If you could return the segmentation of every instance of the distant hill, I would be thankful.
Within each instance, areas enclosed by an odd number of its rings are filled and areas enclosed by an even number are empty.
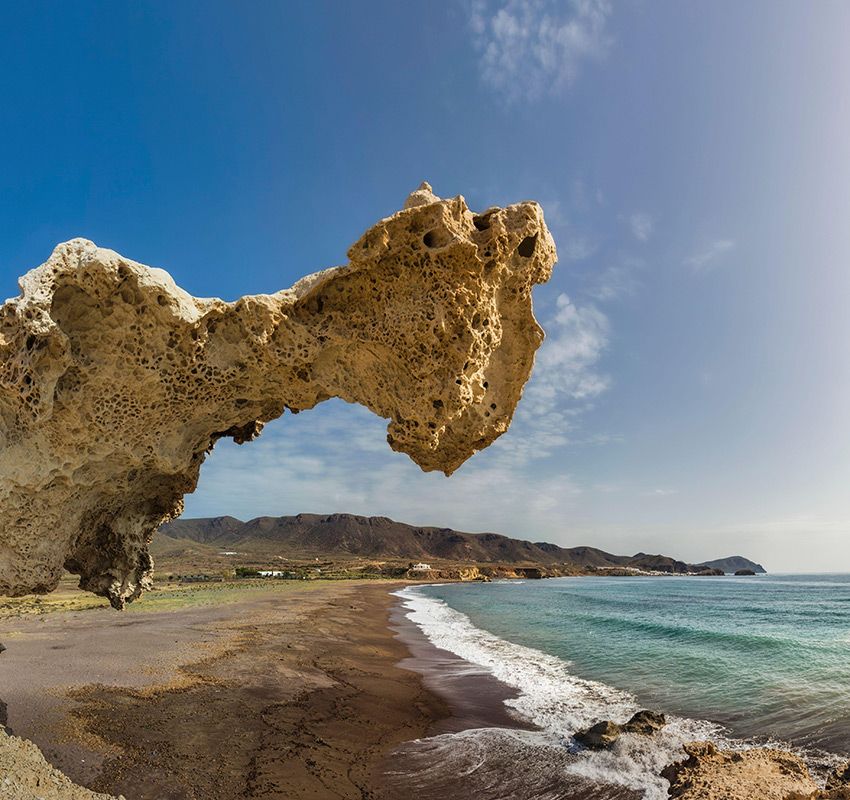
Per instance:
[[[587,546],[567,548],[544,542],[533,542],[511,538],[497,533],[468,533],[446,528],[412,526],[383,517],[368,517],[339,513],[329,515],[305,514],[283,517],[259,517],[244,523],[232,517],[179,519],[165,525],[159,531],[172,541],[170,548],[164,541],[163,546],[172,551],[179,542],[192,542],[221,549],[249,553],[254,557],[283,555],[289,558],[362,558],[461,562],[475,564],[507,564],[572,565],[583,569],[594,568],[611,569],[621,567],[684,574],[706,570],[703,565],[691,565],[668,556],[639,553],[633,556],[618,556]]]
[[[175,539],[186,539],[203,544],[213,544],[220,547],[228,546],[245,538],[242,533],[245,523],[231,516],[224,516],[211,518],[179,519],[162,527],[159,531]]]
[[[724,558],[703,562],[699,565],[719,569],[728,574],[734,574],[737,570],[748,569],[758,574],[766,574],[766,570],[761,565],[741,556],[732,556]]]

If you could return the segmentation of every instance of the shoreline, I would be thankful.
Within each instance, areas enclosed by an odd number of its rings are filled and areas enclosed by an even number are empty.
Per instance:
[[[482,800],[504,797],[556,798],[563,800],[642,798],[649,785],[625,787],[619,778],[628,778],[634,765],[619,764],[618,747],[613,750],[588,750],[571,746],[572,734],[567,737],[561,724],[551,729],[548,719],[537,727],[528,714],[514,716],[504,702],[520,699],[519,707],[531,710],[523,701],[528,690],[524,681],[516,685],[511,677],[504,682],[498,677],[503,671],[482,666],[491,663],[492,652],[481,661],[467,661],[450,650],[443,650],[435,642],[443,641],[446,622],[440,611],[430,619],[426,611],[423,628],[409,619],[395,626],[413,654],[411,667],[421,673],[427,686],[445,698],[461,723],[468,721],[484,723],[482,730],[468,730],[454,741],[439,741],[443,732],[464,732],[466,725],[446,723],[435,727],[431,742],[411,742],[399,749],[407,759],[408,783],[413,779],[417,796],[426,800],[438,800],[447,796],[447,788],[457,788],[459,797],[472,790]],[[700,745],[712,742],[721,750],[715,761],[728,758],[733,765],[743,753],[745,763],[764,762],[754,769],[764,769],[765,788],[777,777],[767,774],[775,767],[782,776],[786,769],[781,762],[790,758],[801,782],[813,790],[835,780],[835,775],[846,770],[846,757],[838,752],[778,741],[766,735],[739,738],[723,727],[703,720],[669,715],[665,729],[674,735],[663,747],[668,760],[659,762],[646,774],[654,777],[648,797],[667,797],[666,780],[659,786],[657,778],[671,778],[684,766],[692,770],[691,748],[684,746],[689,742]],[[485,786],[494,783],[500,770],[509,770],[512,764],[523,763],[523,756],[540,762],[538,771],[547,770],[560,773],[560,779],[550,775],[541,783],[537,777],[517,783],[517,794],[503,794],[499,788],[491,794],[477,790],[476,782],[482,778]],[[469,718],[468,704],[462,693],[458,702],[451,673],[459,673],[461,682],[489,686],[483,690],[473,688],[473,697],[485,697],[490,704],[483,712],[479,704],[472,704],[478,716]],[[429,760],[453,761],[451,770],[465,777],[460,783],[444,780],[430,768]],[[713,757],[705,757],[699,768],[721,770],[710,779],[720,787],[735,769],[711,763]],[[600,710],[591,723],[613,719],[621,724],[619,703]],[[473,627],[467,633],[476,632],[511,648],[513,643]],[[682,733],[695,724],[716,729],[682,737]],[[410,613],[404,609],[405,596],[400,596],[393,618]],[[694,795],[703,798],[719,798],[707,784],[707,794]],[[810,797],[836,797],[840,795],[821,791]],[[466,759],[451,751],[458,748],[470,751]],[[625,741],[626,751],[632,759],[634,743]],[[678,784],[669,791],[677,798],[682,787]],[[440,672],[447,664],[449,668],[449,681]],[[456,624],[463,630],[465,626],[457,620],[450,623],[453,630]],[[508,724],[504,733],[494,730],[504,726],[506,716]],[[615,784],[605,781],[606,771],[612,781],[618,775]],[[654,748],[656,738],[643,740]],[[598,763],[588,768],[587,757]],[[582,779],[593,774],[590,784]],[[517,646],[531,654],[539,652]],[[474,772],[481,773],[474,779],[468,780]],[[459,651],[470,658],[465,647]],[[545,659],[556,658],[540,652]],[[501,712],[492,706],[497,703],[501,706]],[[757,793],[743,797],[763,797]]]
[[[450,716],[433,722],[428,731],[428,736],[460,732],[471,728],[484,727],[537,730],[536,726],[511,713],[504,701],[518,696],[518,691],[499,680],[488,670],[432,643],[415,622],[411,621],[397,591],[391,591],[392,603],[389,615],[389,627],[393,634],[406,648],[409,655],[399,662],[399,666],[418,674],[426,688],[444,700],[450,710]]]
[[[1,701],[6,705],[8,732],[34,742],[48,761],[80,787],[129,800],[235,800],[271,796],[404,800],[417,780],[418,800],[461,796],[492,797],[548,796],[537,786],[531,795],[521,779],[507,795],[504,775],[515,770],[516,757],[544,764],[539,729],[513,715],[503,702],[518,694],[483,668],[434,646],[407,616],[396,591],[410,583],[315,582],[223,596],[210,589],[209,603],[119,613],[107,608],[0,619],[0,638],[11,646],[0,662]],[[429,747],[454,736],[477,736],[480,731],[498,733],[509,747],[479,771],[433,775],[443,756]],[[571,779],[568,794],[556,765],[567,755],[561,746],[550,749],[553,796],[578,800],[633,800],[637,795],[619,790],[600,795],[598,785]]]
[[[526,695],[486,668],[437,646],[411,618],[400,589],[417,583],[313,581],[242,592],[199,591],[186,598],[188,605],[154,603],[150,609],[118,614],[109,608],[0,619],[0,639],[10,644],[0,661],[0,708],[7,717],[9,732],[35,742],[50,763],[82,787],[131,800],[241,800],[270,796],[350,800],[435,800],[471,796],[479,800],[533,797],[537,800],[640,800],[644,792],[611,781],[626,774],[616,753],[602,754],[604,770],[596,768],[560,734],[527,721],[506,704]],[[11,794],[8,800],[33,800],[36,794]],[[7,740],[0,729],[0,764]],[[57,794],[55,800],[77,799],[80,794]]]
[[[406,742],[395,748],[381,764],[382,776],[391,793],[414,795],[420,800],[443,800],[447,798],[473,796],[478,800],[498,800],[533,797],[537,800],[641,800],[643,794],[624,787],[563,772],[563,767],[577,759],[560,741],[555,741],[538,726],[510,709],[504,702],[520,697],[520,691],[499,679],[488,669],[437,646],[409,616],[402,597],[397,590],[392,593],[395,601],[390,614],[390,627],[411,654],[398,665],[419,674],[425,687],[444,700],[450,711],[450,716],[434,721],[423,738]]]

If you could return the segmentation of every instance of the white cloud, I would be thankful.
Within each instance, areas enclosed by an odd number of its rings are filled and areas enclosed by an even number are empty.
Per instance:
[[[634,294],[640,284],[634,273],[643,266],[643,262],[637,259],[623,258],[620,263],[609,266],[599,272],[587,276],[584,280],[583,293],[587,296],[600,302],[609,302],[625,296]]]
[[[683,263],[691,268],[695,273],[706,271],[714,267],[717,259],[735,248],[735,241],[727,239],[716,239],[703,248],[692,255],[685,259]]]
[[[608,0],[574,0],[570,2],[543,0],[472,0],[470,23],[474,44],[480,55],[479,64],[483,81],[510,101],[540,98],[544,93],[557,93],[576,79],[582,61],[603,58],[611,42],[605,28],[612,9]]]
[[[634,237],[639,241],[644,242],[648,241],[652,234],[654,229],[654,225],[652,217],[648,214],[643,212],[636,212],[629,217],[629,226]]]
[[[533,376],[525,391],[523,400],[518,408],[517,417],[523,420],[540,420],[553,413],[563,416],[573,416],[576,411],[576,403],[583,404],[605,391],[610,384],[610,379],[595,368],[608,342],[610,324],[605,314],[592,305],[578,306],[563,292],[557,298],[555,316],[545,325],[547,337],[537,355]],[[565,419],[564,428],[569,427]]]
[[[586,259],[593,255],[596,251],[596,245],[584,236],[574,235],[569,237],[567,242],[560,242],[558,252],[561,261],[581,261]]]
[[[595,367],[608,342],[610,324],[605,314],[592,305],[577,306],[566,293],[558,295],[556,303],[557,312],[550,323],[550,340],[544,344],[539,354],[536,380],[532,385],[532,390],[538,387],[549,387],[558,398],[585,399],[596,395],[608,387],[608,379],[595,371]]]
[[[551,534],[551,518],[560,519],[581,492],[567,472],[534,475],[521,469],[510,448],[500,453],[486,449],[449,479],[439,473],[424,473],[405,456],[391,451],[385,443],[385,422],[358,406],[348,406],[340,401],[331,401],[311,411],[276,422],[254,443],[240,446],[222,440],[203,468],[198,492],[186,498],[186,516],[232,515],[244,519],[262,515],[284,515],[305,512],[327,513],[336,511],[368,515],[383,515],[414,524],[449,526],[460,529],[506,531],[531,539]]]

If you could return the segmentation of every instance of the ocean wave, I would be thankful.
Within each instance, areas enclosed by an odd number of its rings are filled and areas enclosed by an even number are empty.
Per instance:
[[[737,650],[744,646],[751,650],[778,651],[785,649],[792,649],[796,643],[794,639],[741,631],[720,631],[680,624],[621,618],[614,616],[590,613],[574,613],[573,618],[590,624],[597,628],[625,631],[664,640],[688,643],[697,642]]]
[[[576,747],[572,737],[575,732],[602,719],[623,723],[641,707],[634,695],[599,682],[580,678],[570,672],[570,662],[535,649],[507,641],[475,626],[467,616],[438,599],[429,597],[410,586],[397,592],[409,617],[434,645],[489,670],[497,679],[517,690],[518,696],[504,702],[518,717],[539,727],[545,735],[549,747],[558,746],[574,755],[563,762],[564,777],[616,785],[643,792],[645,800],[664,800],[667,796],[667,781],[658,776],[665,765],[683,757],[682,746],[687,741],[710,739],[722,747],[742,748],[746,744],[728,737],[722,727],[709,721],[669,716],[667,726],[656,736],[623,735],[610,751],[589,751]]]

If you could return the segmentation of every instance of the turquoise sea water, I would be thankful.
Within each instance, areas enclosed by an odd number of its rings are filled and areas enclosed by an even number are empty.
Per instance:
[[[479,782],[487,770],[498,787],[509,774],[524,784],[511,794],[494,793],[485,797],[586,798],[640,797],[649,800],[666,799],[668,784],[660,775],[665,766],[682,758],[684,742],[710,739],[723,748],[742,749],[765,744],[797,751],[820,779],[850,754],[850,575],[775,575],[754,577],[693,577],[579,578],[409,587],[399,592],[406,614],[433,644],[488,672],[513,689],[515,696],[503,701],[513,716],[536,726],[533,730],[481,728],[424,739],[413,749],[416,766],[403,777],[426,797],[439,797],[440,774],[474,775]],[[578,730],[605,718],[621,723],[642,707],[665,712],[669,723],[656,736],[623,735],[610,751],[581,749],[573,737]],[[511,766],[519,763],[526,767],[520,774]]]
[[[566,578],[522,583],[456,584],[427,587],[421,591],[467,616],[473,625],[507,641],[563,659],[572,674],[632,693],[640,704],[687,717],[717,721],[739,737],[768,736],[797,744],[850,754],[850,575],[772,575],[755,577],[695,578]]]

